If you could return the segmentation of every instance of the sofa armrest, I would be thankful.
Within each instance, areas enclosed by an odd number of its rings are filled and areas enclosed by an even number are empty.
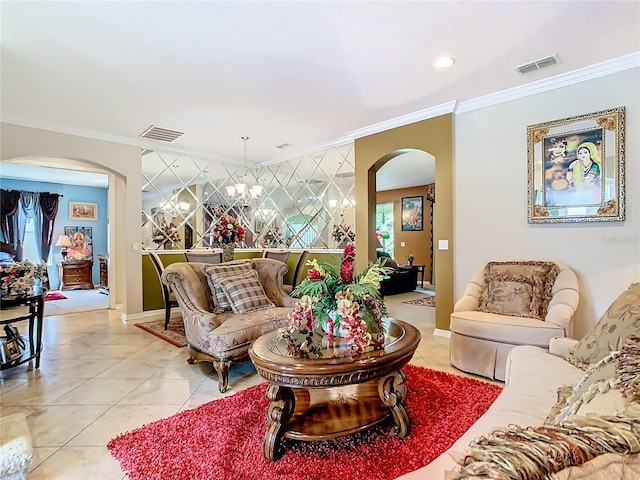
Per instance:
[[[266,258],[255,258],[251,260],[254,268],[258,274],[260,282],[262,285],[268,298],[277,306],[282,307],[294,307],[298,301],[290,296],[283,290],[283,282],[284,276],[288,271],[288,265],[277,260]]]
[[[571,338],[563,337],[554,337],[550,340],[549,347],[549,353],[556,356],[563,357],[567,357],[575,348],[579,341]]]
[[[205,279],[198,276],[192,265],[185,262],[178,262],[169,265],[165,268],[162,274],[162,281],[166,285],[173,291],[179,304],[182,309],[192,310],[205,313],[210,313],[213,307],[211,292]]]

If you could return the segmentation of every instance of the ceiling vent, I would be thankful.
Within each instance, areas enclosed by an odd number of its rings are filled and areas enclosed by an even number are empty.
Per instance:
[[[281,149],[285,149],[291,147],[292,145],[288,143],[282,143],[284,144],[277,145],[276,148]]]
[[[163,141],[168,142],[172,142],[184,134],[184,132],[181,132],[164,128],[159,127],[152,125],[141,134],[140,137],[155,140]]]
[[[556,53],[554,55],[547,57],[515,67],[516,70],[523,74],[538,70],[549,66],[557,64],[559,60]]]
[[[334,175],[335,177],[340,178],[351,178],[355,177],[355,172],[346,172],[342,173],[338,173]]]

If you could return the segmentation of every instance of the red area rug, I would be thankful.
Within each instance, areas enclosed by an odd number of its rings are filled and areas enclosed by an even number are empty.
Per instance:
[[[436,302],[435,296],[428,295],[428,296],[423,297],[413,300],[402,302],[404,303],[423,306],[428,307],[435,307],[435,300]]]
[[[62,294],[62,293],[54,291],[55,292],[50,292],[45,295],[45,299],[43,300],[47,301],[60,300],[67,299],[67,297]]]
[[[168,326],[167,330],[164,330],[164,319],[143,323],[136,323],[135,326],[177,347],[185,347],[187,343],[184,327],[183,319],[171,319]]]
[[[268,401],[265,396],[267,384],[263,383],[224,398],[152,423],[112,439],[107,446],[131,480],[163,480],[167,479],[218,480],[250,479],[255,480],[293,480],[366,478],[370,480],[387,480],[417,469],[429,463],[445,450],[485,412],[502,390],[499,386],[480,381],[408,364],[405,368],[408,392],[405,404],[411,423],[411,434],[403,440],[388,435],[388,425],[347,437],[319,442],[298,442],[284,438],[285,454],[275,463],[263,458],[263,440],[267,424],[266,417]]]

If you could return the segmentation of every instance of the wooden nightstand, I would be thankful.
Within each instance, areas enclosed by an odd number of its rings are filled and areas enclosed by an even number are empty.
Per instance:
[[[94,287],[92,280],[92,272],[93,260],[83,260],[81,261],[75,261],[59,262],[59,272],[61,284],[60,286],[60,290],[80,289],[93,289]]]

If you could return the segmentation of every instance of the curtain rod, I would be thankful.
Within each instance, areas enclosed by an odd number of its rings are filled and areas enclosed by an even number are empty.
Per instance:
[[[47,193],[51,195],[58,195],[59,197],[63,197],[63,195],[62,194],[47,192],[37,192],[22,190],[12,190],[0,189],[1,190],[7,192],[16,192],[23,193],[21,192],[28,193]]]

